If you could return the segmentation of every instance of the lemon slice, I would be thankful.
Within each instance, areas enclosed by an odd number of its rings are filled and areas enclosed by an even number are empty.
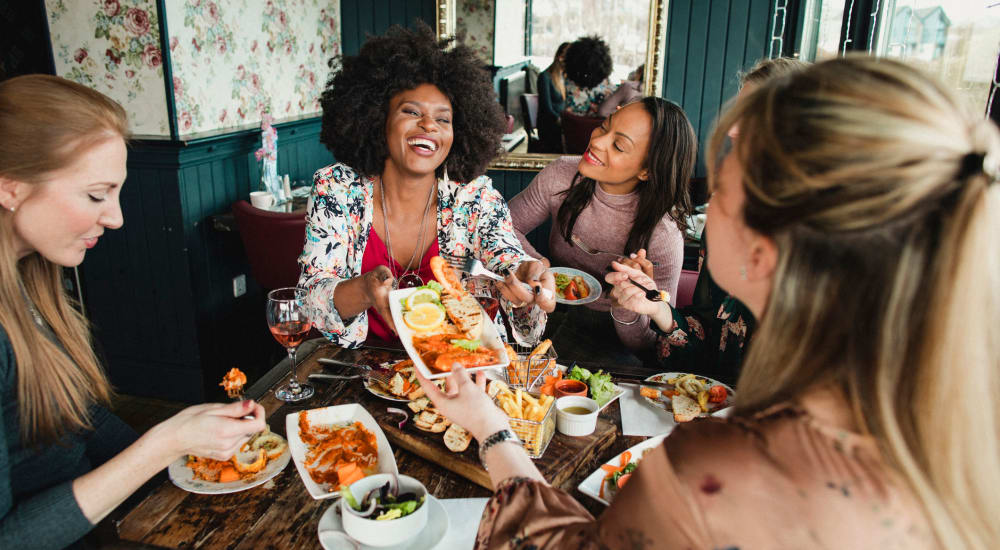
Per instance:
[[[421,303],[436,302],[440,300],[439,294],[433,290],[428,288],[424,288],[414,292],[408,296],[405,303],[406,309],[412,310],[414,306]]]
[[[443,310],[435,304],[425,302],[416,304],[408,311],[403,315],[403,319],[407,326],[416,331],[429,331],[437,328],[445,321],[445,314]]]

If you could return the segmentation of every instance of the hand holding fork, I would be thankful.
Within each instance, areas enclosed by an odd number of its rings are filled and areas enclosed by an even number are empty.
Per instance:
[[[540,261],[530,261],[521,263],[515,272],[504,278],[486,269],[479,260],[470,256],[465,257],[442,253],[441,257],[454,269],[468,273],[473,276],[481,276],[489,278],[497,282],[497,287],[505,298],[518,309],[534,303],[547,312],[553,311],[555,307],[555,284],[554,277]]]

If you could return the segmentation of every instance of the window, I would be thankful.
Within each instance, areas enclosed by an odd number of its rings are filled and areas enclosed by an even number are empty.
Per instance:
[[[1000,49],[1000,0],[879,0],[873,3],[853,0],[807,0],[800,55],[804,60],[817,61],[834,57],[844,49],[840,40],[845,10],[871,9],[870,4],[878,8],[875,33],[856,40],[854,49],[903,60],[933,75],[955,91],[976,112],[983,112],[988,100]]]
[[[876,54],[904,60],[934,75],[960,95],[975,112],[982,112],[986,106],[1000,47],[1000,3],[983,0],[898,0],[885,2],[880,15],[877,43],[873,49]]]

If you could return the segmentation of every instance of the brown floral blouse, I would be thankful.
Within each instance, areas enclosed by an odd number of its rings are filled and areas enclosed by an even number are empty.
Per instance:
[[[704,419],[678,426],[662,445],[645,455],[627,485],[618,493],[610,507],[596,520],[568,493],[534,481],[513,478],[502,483],[485,509],[475,548],[495,550],[590,549],[814,549],[938,549],[922,510],[906,487],[884,463],[873,438],[851,431],[846,409],[829,393],[774,407],[749,419]]]

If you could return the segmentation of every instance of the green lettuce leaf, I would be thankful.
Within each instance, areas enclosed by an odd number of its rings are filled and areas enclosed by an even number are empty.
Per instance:
[[[452,344],[462,348],[468,351],[476,351],[481,345],[481,341],[478,339],[473,340],[461,339],[450,340]]]

